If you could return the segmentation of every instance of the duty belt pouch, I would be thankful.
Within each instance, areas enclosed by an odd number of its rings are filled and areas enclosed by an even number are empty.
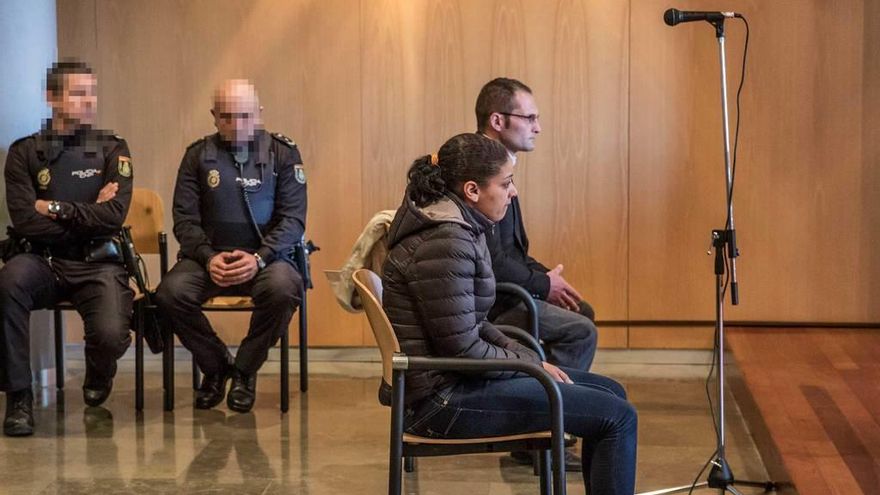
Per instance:
[[[15,234],[11,227],[7,227],[8,238],[0,241],[0,260],[6,262],[13,257],[18,254],[30,251],[30,246],[26,239],[20,237]]]
[[[17,252],[17,242],[13,238],[8,238],[0,241],[0,260],[5,262],[12,258]]]
[[[86,262],[111,262],[122,263],[123,261],[121,246],[118,240],[114,239],[109,239],[105,240],[98,240],[90,241],[87,247],[85,259]]]

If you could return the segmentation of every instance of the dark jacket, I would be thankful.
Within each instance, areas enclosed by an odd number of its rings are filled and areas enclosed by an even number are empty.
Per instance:
[[[466,206],[455,196],[450,195],[436,203],[420,209],[407,197],[398,210],[388,234],[389,253],[383,269],[383,305],[405,354],[415,356],[461,357],[479,359],[520,359],[539,364],[540,360],[536,354],[503,334],[485,318],[495,299],[495,280],[488,251],[484,239],[484,231],[492,225],[482,214]],[[463,378],[463,374],[435,371],[413,371],[406,374],[406,403],[411,404],[435,392],[451,386]],[[509,378],[513,373],[492,373],[483,378]]]
[[[295,243],[301,240],[305,227],[307,203],[305,177],[299,152],[294,142],[281,135],[259,131],[255,136],[247,162],[239,167],[216,133],[199,140],[188,147],[179,169],[174,194],[173,207],[174,233],[180,243],[182,255],[203,265],[218,252],[238,249],[258,253],[267,264],[276,259],[287,259]],[[248,191],[247,204],[242,189],[244,185]],[[253,222],[259,225],[261,236],[257,235]]]
[[[493,228],[486,232],[486,242],[491,254],[493,270],[498,282],[509,282],[523,287],[537,299],[546,300],[550,289],[549,269],[528,254],[529,242],[525,232],[521,211],[517,197],[514,197],[503,219]],[[498,298],[490,314],[491,319],[513,306],[518,302],[517,298],[508,297]]]
[[[130,206],[133,177],[130,154],[125,140],[114,134],[97,130],[81,130],[70,136],[60,136],[47,129],[12,143],[9,149],[5,167],[6,201],[16,235],[46,245],[71,247],[95,238],[107,238],[120,230]],[[61,210],[56,220],[38,213],[33,206],[38,199],[60,202]],[[114,199],[96,204],[99,191],[109,182],[116,182],[119,187]]]

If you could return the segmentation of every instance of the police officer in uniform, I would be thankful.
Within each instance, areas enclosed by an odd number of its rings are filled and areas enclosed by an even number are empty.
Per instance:
[[[132,163],[126,142],[118,136],[93,129],[97,104],[95,76],[86,64],[79,62],[63,62],[54,65],[47,73],[47,99],[52,111],[52,119],[46,122],[42,131],[17,141],[10,147],[5,168],[7,203],[13,226],[11,238],[17,249],[0,271],[0,390],[6,392],[7,406],[3,432],[11,437],[33,434],[33,399],[29,352],[29,315],[32,310],[46,308],[62,300],[70,300],[84,320],[86,375],[83,387],[85,404],[96,407],[105,401],[111,390],[117,359],[123,355],[130,343],[129,333],[133,294],[118,250],[110,238],[121,229],[130,204],[132,189]]]
[[[269,348],[277,342],[301,300],[302,278],[295,268],[291,250],[304,234],[306,211],[306,181],[298,148],[288,137],[263,131],[258,98],[254,88],[247,80],[228,80],[215,92],[212,113],[218,132],[192,143],[186,151],[179,169],[173,200],[174,233],[181,246],[180,259],[158,287],[157,304],[166,324],[171,326],[185,347],[191,351],[204,377],[196,396],[195,407],[205,409],[214,407],[226,397],[230,410],[247,413],[254,405],[257,372],[267,357]],[[208,299],[220,295],[250,295],[254,303],[249,330],[233,360],[224,342],[215,333],[200,307]],[[227,397],[226,386],[231,377],[232,383]]]

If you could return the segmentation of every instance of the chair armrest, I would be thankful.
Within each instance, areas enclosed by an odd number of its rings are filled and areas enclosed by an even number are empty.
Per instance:
[[[496,285],[496,292],[500,292],[519,297],[525,306],[529,317],[529,328],[527,329],[536,340],[540,340],[539,331],[539,318],[537,306],[532,295],[521,286],[507,282],[501,282]]]
[[[500,325],[495,327],[507,336],[512,338],[536,352],[542,361],[546,361],[546,356],[544,351],[538,340],[526,331],[519,328],[506,325]]]

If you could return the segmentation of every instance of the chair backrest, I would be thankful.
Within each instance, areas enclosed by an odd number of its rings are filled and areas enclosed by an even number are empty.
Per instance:
[[[400,346],[391,324],[381,304],[383,289],[380,277],[369,269],[358,269],[353,275],[355,287],[361,299],[362,304],[379,347],[383,364],[383,377],[387,384],[392,384],[392,360],[394,353],[400,353]]]
[[[163,230],[164,212],[163,202],[158,193],[150,189],[142,188],[134,188],[131,203],[125,225],[130,225],[132,237],[137,251],[142,254],[159,254],[158,233]]]

